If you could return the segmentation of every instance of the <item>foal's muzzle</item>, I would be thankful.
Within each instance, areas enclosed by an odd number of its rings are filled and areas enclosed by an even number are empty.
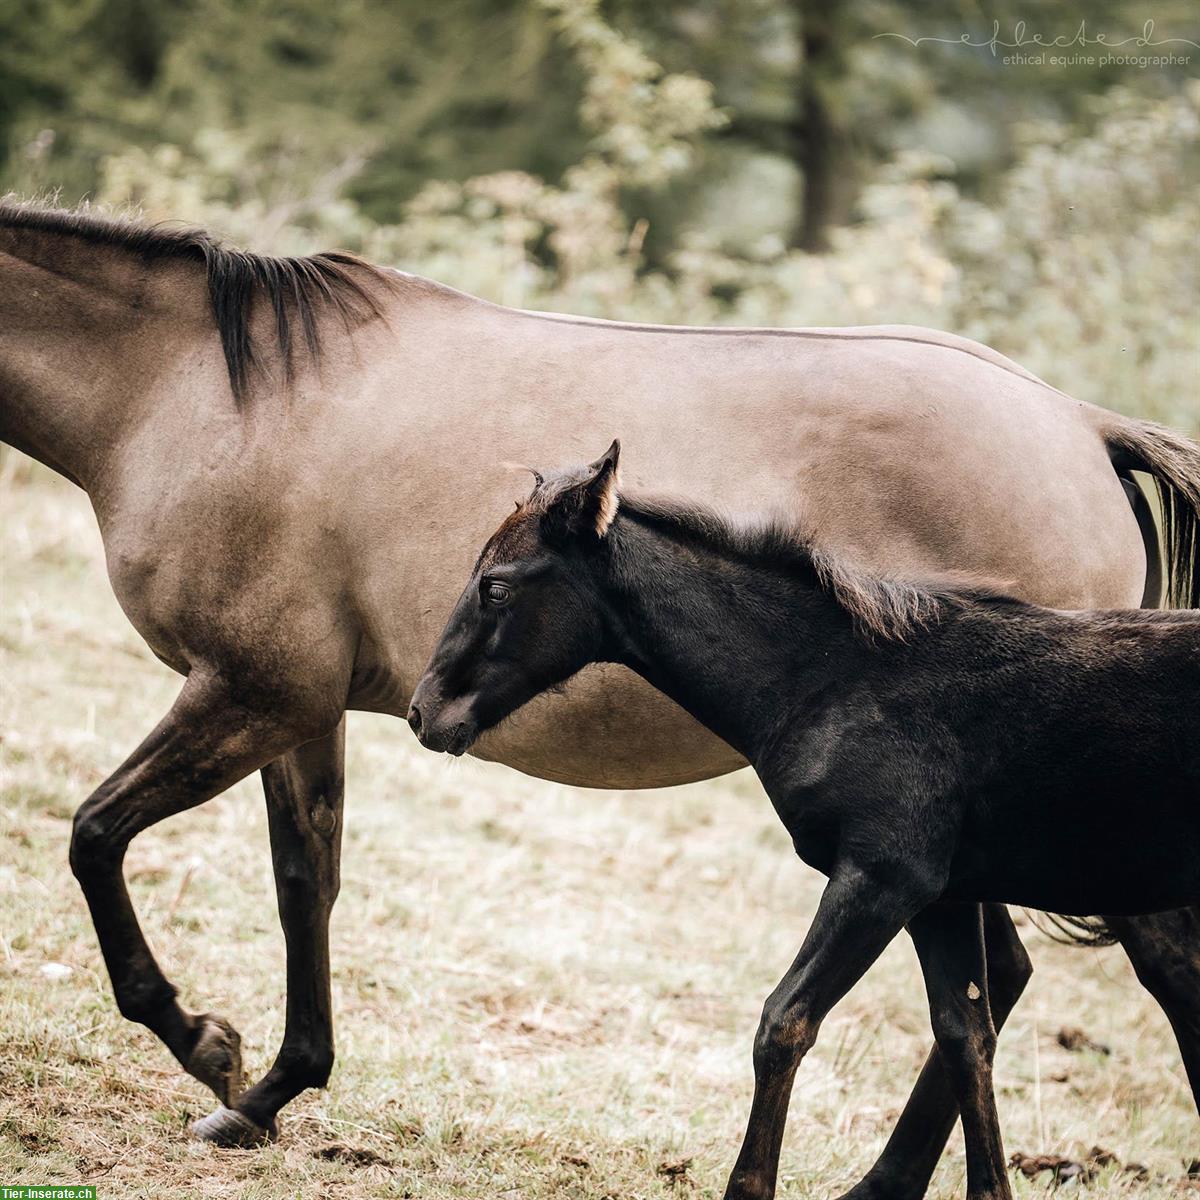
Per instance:
[[[407,718],[410,726],[423,746],[430,750],[460,756],[473,744],[478,733],[477,725],[470,714],[469,703],[461,699],[443,703],[422,682],[414,694]]]

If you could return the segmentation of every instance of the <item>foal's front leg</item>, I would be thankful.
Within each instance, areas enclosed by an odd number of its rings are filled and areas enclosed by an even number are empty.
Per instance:
[[[755,1091],[744,1142],[725,1193],[726,1200],[771,1200],[775,1193],[780,1152],[792,1085],[801,1060],[815,1042],[819,1026],[831,1008],[849,991],[908,921],[930,901],[930,890],[919,884],[887,880],[845,864],[832,875],[801,950],[785,977],[767,1000],[754,1046]]]
[[[990,1005],[982,912],[979,904],[938,903],[914,917],[909,926],[926,981],[934,1033],[942,1064],[959,1106],[965,1138],[968,1200],[1011,1200],[992,1083],[992,1064],[997,1041]]]
[[[277,1135],[276,1114],[305,1088],[325,1086],[334,1061],[332,1006],[330,988],[329,920],[340,882],[339,866],[344,788],[344,748],[345,716],[329,735],[304,744],[262,769],[280,919],[285,937],[287,960],[287,1005],[283,1041],[271,1070],[233,1103],[192,1124],[193,1136],[225,1146],[246,1146]]]

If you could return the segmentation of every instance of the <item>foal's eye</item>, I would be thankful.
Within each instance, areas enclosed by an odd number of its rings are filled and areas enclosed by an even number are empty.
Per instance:
[[[493,582],[488,585],[485,591],[485,595],[488,602],[494,605],[501,606],[507,604],[511,596],[511,591],[506,585]]]

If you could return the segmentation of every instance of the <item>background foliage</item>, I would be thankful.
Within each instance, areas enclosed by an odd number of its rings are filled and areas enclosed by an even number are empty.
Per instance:
[[[138,206],[149,218],[195,220],[263,251],[305,251],[338,244],[510,304],[661,321],[782,324],[913,322],[954,329],[990,343],[1077,396],[1200,431],[1196,185],[1200,169],[1200,20],[1193,6],[1169,0],[1150,11],[1124,0],[1102,0],[1076,12],[1038,0],[955,0],[932,11],[915,0],[863,0],[833,7],[810,0],[451,0],[436,6],[411,0],[0,0],[0,189]],[[961,44],[964,33],[974,43],[1062,37],[1061,64],[1005,63],[1013,47]],[[1077,38],[1135,39],[1115,53],[1135,61],[1100,66],[1105,47]]]

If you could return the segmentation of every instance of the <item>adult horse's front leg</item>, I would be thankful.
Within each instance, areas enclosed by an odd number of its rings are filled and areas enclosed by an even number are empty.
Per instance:
[[[927,1059],[911,1095],[881,1155],[865,1177],[841,1200],[919,1200],[924,1195],[959,1114],[958,1104],[936,1043]],[[1032,975],[1033,967],[1004,904],[989,904],[984,906],[985,943],[990,1005],[995,1028],[999,1032]]]
[[[902,886],[849,867],[839,867],[826,887],[809,931],[793,965],[767,1001],[754,1046],[755,1091],[744,1142],[725,1193],[725,1200],[771,1200],[775,1193],[779,1159],[793,1081],[801,1060],[816,1040],[819,1026],[833,1005],[849,991],[901,929],[933,897],[920,886]]]
[[[279,907],[287,954],[287,1000],[284,1039],[274,1063],[262,1080],[242,1094],[231,1108],[224,1106],[191,1126],[195,1136],[223,1145],[241,1146],[276,1134],[276,1114],[305,1088],[325,1086],[334,1061],[333,1027],[330,988],[329,919],[339,888],[339,866],[344,786],[344,746],[345,716],[328,736],[302,745],[262,770]]]
[[[189,1073],[212,1089],[223,1103],[232,1103],[241,1084],[240,1038],[227,1021],[211,1014],[192,1014],[177,1004],[176,991],[160,969],[142,933],[125,884],[122,866],[127,847],[134,836],[162,819],[205,802],[315,732],[296,710],[284,717],[275,703],[260,702],[244,688],[236,691],[222,678],[197,672],[190,675],[170,712],[135,752],[80,807],[74,821],[70,851],[71,866],[84,891],[121,1014],[155,1032]]]

